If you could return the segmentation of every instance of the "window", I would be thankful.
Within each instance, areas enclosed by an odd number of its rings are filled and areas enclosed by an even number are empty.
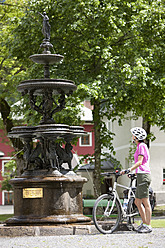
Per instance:
[[[81,140],[81,144],[84,145],[89,145],[90,143],[90,138],[88,134],[87,136],[83,136]]]
[[[163,169],[163,184],[165,184],[165,169]]]
[[[8,191],[4,190],[3,192],[2,190],[2,205],[13,205],[13,192],[12,191]]]
[[[87,133],[87,135],[85,135],[81,137],[80,137],[79,141],[79,145],[82,146],[92,146],[92,133]]]
[[[5,176],[6,173],[10,171],[5,167],[5,163],[6,164],[10,161],[8,160],[3,160],[2,163],[2,176]]]

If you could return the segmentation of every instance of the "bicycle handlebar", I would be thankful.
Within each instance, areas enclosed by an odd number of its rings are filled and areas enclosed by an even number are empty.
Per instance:
[[[105,172],[100,174],[103,176],[105,176],[116,175],[116,172]]]
[[[102,176],[106,176],[115,175],[117,177],[121,176],[123,175],[119,173],[122,171],[117,170],[112,172],[107,172],[101,173]],[[134,173],[131,174],[129,170],[125,170],[125,172],[124,170],[125,174],[128,174],[128,177],[132,180],[136,179],[136,174]]]
[[[120,172],[121,171],[117,170],[112,172],[106,172],[100,174],[103,176],[108,176],[112,175],[121,176]]]

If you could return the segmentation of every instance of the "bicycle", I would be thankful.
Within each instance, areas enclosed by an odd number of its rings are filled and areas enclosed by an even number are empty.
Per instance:
[[[130,186],[128,187],[124,185],[117,183],[118,178],[121,176],[120,171],[116,170],[115,172],[102,173],[103,176],[107,176],[108,177],[112,175],[115,175],[115,181],[113,186],[113,190],[110,186],[109,188],[109,192],[98,197],[94,205],[92,214],[93,216],[93,220],[95,225],[98,230],[99,231],[104,234],[110,234],[116,230],[119,226],[119,224],[123,222],[125,219],[127,222],[127,226],[129,230],[133,230],[135,227],[135,216],[138,216],[139,214],[138,210],[135,204],[134,205],[135,196],[132,185],[133,180],[136,178],[135,174],[129,174],[131,179]],[[120,187],[128,190],[128,204],[126,209],[123,207],[116,189],[118,187]],[[128,173],[127,169],[124,173]]]

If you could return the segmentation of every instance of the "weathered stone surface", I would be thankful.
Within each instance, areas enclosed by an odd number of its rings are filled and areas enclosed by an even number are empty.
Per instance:
[[[14,216],[6,221],[6,225],[12,225],[35,224],[62,224],[71,223],[90,222],[90,218],[83,215],[82,194],[82,187],[86,179],[79,176],[63,176],[59,177],[51,176],[40,176],[36,177],[29,177],[15,178],[11,180],[14,188]],[[38,196],[34,195],[25,198],[23,195],[24,189],[38,189],[38,188],[43,190],[43,196]]]
[[[0,237],[8,237],[27,236],[51,236],[70,235],[80,235],[89,234],[97,232],[94,226],[89,224],[90,225],[84,224],[77,224],[69,225],[65,224],[67,225],[62,225],[38,226],[10,226],[0,225]]]

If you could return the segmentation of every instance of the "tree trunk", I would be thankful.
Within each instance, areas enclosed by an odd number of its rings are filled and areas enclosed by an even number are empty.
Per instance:
[[[94,127],[95,143],[95,165],[93,174],[93,178],[94,190],[95,197],[98,197],[101,193],[101,158],[101,149],[100,132],[100,102],[96,100],[94,100],[93,118],[94,123]]]
[[[150,132],[151,126],[149,122],[145,120],[145,116],[143,119],[143,123],[142,126],[147,133],[147,135],[151,133]],[[146,143],[149,149],[150,146],[149,139],[146,139]]]
[[[9,118],[10,111],[10,107],[7,102],[4,98],[0,98],[0,112],[2,116],[3,122],[5,128],[7,133],[11,131],[11,129],[13,126],[12,120]]]

